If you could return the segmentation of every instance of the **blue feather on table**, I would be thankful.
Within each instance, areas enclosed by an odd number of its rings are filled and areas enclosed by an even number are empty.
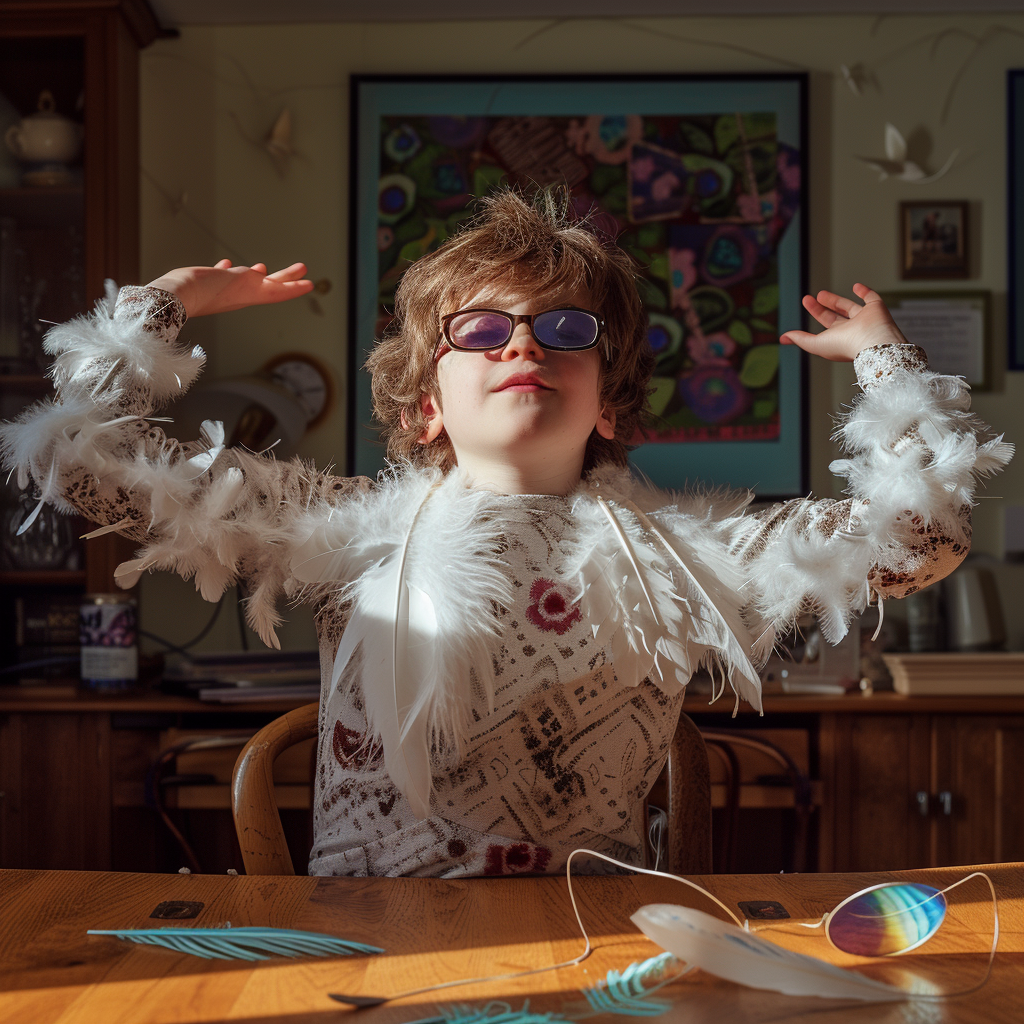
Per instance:
[[[322,956],[384,953],[381,948],[321,933],[270,927],[226,927],[187,928],[173,927],[142,929],[88,930],[88,935],[105,935],[140,944],[155,945],[207,959],[237,959],[250,961],[265,960],[273,957]]]

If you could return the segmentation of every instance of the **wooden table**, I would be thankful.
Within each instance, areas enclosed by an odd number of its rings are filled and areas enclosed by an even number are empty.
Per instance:
[[[585,877],[575,882],[577,897],[596,949],[582,965],[520,979],[450,989],[367,1010],[352,1010],[327,999],[327,993],[386,994],[451,979],[511,971],[569,960],[583,949],[563,877],[488,880],[340,879],[0,870],[0,1020],[7,1024],[84,1024],[239,1021],[255,1024],[347,1021],[351,1024],[396,1024],[436,1015],[438,1006],[503,999],[517,1009],[529,998],[531,1011],[559,1012],[605,974],[661,952],[629,922],[629,915],[646,902],[670,902],[700,907],[703,897],[678,883],[639,876]],[[858,1004],[778,995],[720,981],[698,971],[662,991],[674,1005],[660,1020],[690,1024],[781,1021],[824,1022],[1006,1022],[1024,1019],[1024,864],[986,866],[1000,897],[1001,936],[992,976],[978,994],[938,1003]],[[176,924],[262,924],[327,932],[385,947],[384,956],[249,962],[207,961],[167,950],[85,935],[88,928],[153,927],[150,915],[159,903],[173,900],[203,903],[198,918]],[[796,918],[814,920],[844,897],[865,886],[899,876],[945,885],[971,870],[964,867],[889,874],[718,876],[697,879],[735,909],[737,900],[776,899]],[[981,978],[991,939],[991,902],[982,899],[958,909],[977,931],[967,936],[945,928],[918,954],[874,964],[887,970],[908,969],[940,981],[947,992]],[[794,937],[775,931],[778,942],[829,958],[827,942],[819,934]]]

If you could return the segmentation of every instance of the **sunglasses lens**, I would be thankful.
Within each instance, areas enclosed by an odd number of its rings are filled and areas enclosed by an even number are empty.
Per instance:
[[[585,349],[592,345],[598,336],[599,330],[598,320],[591,314],[582,311],[569,309],[556,309],[537,316],[534,321],[533,327],[536,337],[545,345],[555,349],[570,350]]]
[[[922,944],[932,937],[942,924],[946,911],[946,897],[938,890],[928,885],[900,883],[874,889],[854,897],[842,904],[830,916],[827,927],[828,937],[838,949],[852,954],[873,957],[886,956],[906,951]]]
[[[499,313],[476,311],[471,311],[455,317],[449,323],[449,338],[458,348],[486,350],[501,346],[508,340],[511,330],[511,323],[508,318]]]

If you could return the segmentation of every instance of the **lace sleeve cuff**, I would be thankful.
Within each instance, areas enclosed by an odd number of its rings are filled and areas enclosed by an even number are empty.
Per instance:
[[[181,345],[177,336],[187,317],[183,304],[171,293],[156,288],[128,286],[118,291],[113,281],[108,281],[106,295],[91,313],[52,328],[44,339],[45,350],[55,357],[51,372],[62,400],[84,400],[120,415],[145,416],[178,397],[196,380],[206,359],[202,349]]]
[[[185,308],[178,297],[171,293],[162,289],[146,286],[123,286],[118,293],[114,313],[114,319],[122,319],[128,316],[134,317],[141,314],[143,318],[143,329],[151,333],[159,334],[164,340],[171,341],[175,339],[187,320]]]
[[[886,383],[893,375],[902,371],[923,372],[929,369],[925,351],[917,345],[907,344],[890,344],[875,346],[863,350],[854,358],[854,366],[861,389],[866,391],[878,384]]]

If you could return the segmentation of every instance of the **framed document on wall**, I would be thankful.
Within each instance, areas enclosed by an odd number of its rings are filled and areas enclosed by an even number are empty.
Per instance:
[[[1007,212],[1008,236],[1008,369],[1024,371],[1024,70],[1009,70],[1008,75],[1008,178]]]
[[[687,479],[754,489],[763,498],[804,494],[807,488],[805,359],[797,347],[777,345],[779,333],[801,326],[806,258],[806,75],[800,74],[692,76],[411,77],[355,76],[352,87],[350,472],[373,475],[383,464],[383,450],[371,421],[366,354],[391,321],[395,288],[409,262],[443,244],[474,211],[474,199],[500,187],[566,186],[574,209],[633,256],[656,364],[650,399],[653,427],[649,439],[632,453],[633,463],[661,486],[681,486]]]

